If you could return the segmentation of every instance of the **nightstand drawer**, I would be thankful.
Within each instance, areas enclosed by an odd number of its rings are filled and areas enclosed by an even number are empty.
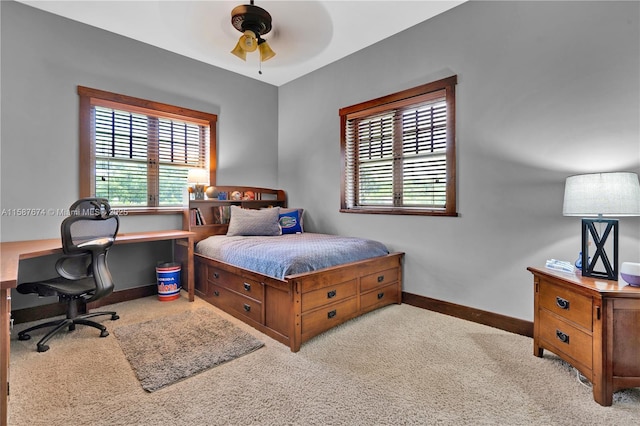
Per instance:
[[[592,300],[591,298],[552,284],[542,279],[539,285],[539,303],[540,307],[548,310],[576,324],[581,326],[590,331],[592,330]]]
[[[356,281],[355,279],[344,283],[301,294],[301,309],[303,313],[318,307],[346,299],[355,295],[357,287]]]
[[[546,311],[543,310],[539,312],[540,328],[540,339],[546,342],[551,346],[559,351],[558,355],[565,354],[580,363],[582,367],[586,367],[590,372],[593,367],[592,362],[593,356],[592,352],[593,348],[591,335],[568,323],[560,319]]]

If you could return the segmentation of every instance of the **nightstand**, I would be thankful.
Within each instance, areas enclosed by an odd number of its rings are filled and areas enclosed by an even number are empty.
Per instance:
[[[605,407],[611,405],[613,392],[621,389],[640,386],[640,287],[629,286],[625,283],[581,276],[579,272],[575,274],[564,273],[542,268],[531,268],[527,268],[534,276],[534,338],[533,351],[535,356],[542,357],[544,348],[551,351],[580,371],[593,385],[594,400]]]

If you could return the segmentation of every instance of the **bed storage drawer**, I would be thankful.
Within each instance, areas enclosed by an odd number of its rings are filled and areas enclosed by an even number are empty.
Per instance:
[[[366,292],[380,286],[385,286],[389,284],[398,280],[398,268],[393,268],[370,274],[365,276],[361,278],[361,292]]]
[[[315,308],[328,304],[343,300],[356,295],[357,285],[355,279],[343,283],[312,291],[307,293],[303,293],[301,297],[301,306],[302,312],[306,312]]]
[[[307,335],[313,336],[325,331],[357,315],[357,297],[353,297],[342,302],[326,306],[302,315],[301,332],[303,338]]]
[[[263,287],[260,282],[245,278],[226,271],[209,267],[207,273],[208,281],[218,286],[232,290],[235,292],[259,301],[263,301]]]
[[[257,300],[238,294],[223,287],[215,285],[210,285],[210,289],[211,293],[208,298],[209,301],[216,306],[221,306],[232,310],[237,314],[251,319],[262,324],[262,305],[261,301]]]
[[[393,303],[397,303],[398,297],[398,283],[392,283],[392,284],[361,295],[361,311],[365,312],[376,309],[378,307]]]
[[[330,329],[362,314],[393,303],[401,303],[402,253],[391,254],[325,268],[310,272],[290,275],[280,279],[209,258],[199,254],[195,256],[198,295],[208,302],[247,323],[276,340],[289,346],[296,353],[304,342]]]

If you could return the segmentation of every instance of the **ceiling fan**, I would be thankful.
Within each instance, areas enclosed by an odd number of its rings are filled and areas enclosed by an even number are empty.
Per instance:
[[[266,40],[261,37],[271,31],[271,16],[266,10],[254,5],[254,1],[252,0],[249,5],[241,5],[234,8],[231,13],[231,22],[234,28],[242,33],[236,47],[230,52],[239,58],[246,61],[246,56],[247,52],[253,52],[257,49],[260,54],[260,61],[263,62],[275,56],[275,52],[271,49]]]

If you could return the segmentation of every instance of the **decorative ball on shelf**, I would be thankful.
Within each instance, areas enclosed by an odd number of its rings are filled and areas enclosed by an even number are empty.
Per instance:
[[[217,199],[218,193],[215,186],[209,186],[206,190],[205,192],[206,196],[210,199]]]
[[[627,282],[630,286],[640,287],[640,263],[627,262],[623,262],[621,266],[620,273],[623,280]]]

